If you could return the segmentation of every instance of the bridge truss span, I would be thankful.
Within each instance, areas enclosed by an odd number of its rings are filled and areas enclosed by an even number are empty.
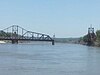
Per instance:
[[[29,31],[17,25],[12,25],[14,26],[11,26],[0,31],[0,36],[1,34],[0,39],[1,40],[11,40],[13,44],[14,43],[18,43],[18,41],[45,41],[52,42],[52,45],[54,45],[54,39],[49,36],[49,35],[35,32]]]

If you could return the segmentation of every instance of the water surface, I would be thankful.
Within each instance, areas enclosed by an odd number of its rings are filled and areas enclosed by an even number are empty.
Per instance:
[[[0,75],[100,75],[100,48],[94,47],[89,47],[81,45],[69,44],[57,44],[53,46],[54,45],[48,44],[43,44],[45,45],[39,44],[12,44],[0,44]]]

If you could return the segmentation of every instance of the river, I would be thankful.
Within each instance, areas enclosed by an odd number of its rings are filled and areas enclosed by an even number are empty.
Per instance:
[[[100,75],[100,48],[98,47],[90,47],[81,45],[73,44],[63,44],[57,43],[59,44],[55,44],[54,46],[50,44],[18,44],[0,44],[0,75]]]

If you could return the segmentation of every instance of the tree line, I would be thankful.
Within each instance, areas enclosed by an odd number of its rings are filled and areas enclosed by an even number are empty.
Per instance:
[[[96,39],[93,41],[95,46],[100,46],[100,30],[97,30],[95,33]],[[88,34],[80,38],[80,42],[82,42],[82,40],[84,44],[86,44],[88,40]]]

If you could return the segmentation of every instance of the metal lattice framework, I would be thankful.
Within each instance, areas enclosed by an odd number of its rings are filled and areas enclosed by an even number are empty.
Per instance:
[[[51,44],[54,44],[54,40],[48,35],[40,33],[29,31],[17,25],[12,25],[14,26],[11,26],[0,31],[1,32],[3,33],[1,34],[5,36],[0,36],[0,40],[12,40],[12,43],[15,39],[15,42],[22,41],[49,41],[53,43]]]
[[[90,45],[94,45],[94,41],[96,41],[96,36],[94,32],[94,28],[92,26],[88,28],[88,32],[87,36],[88,40],[87,41],[87,45],[92,46]]]

